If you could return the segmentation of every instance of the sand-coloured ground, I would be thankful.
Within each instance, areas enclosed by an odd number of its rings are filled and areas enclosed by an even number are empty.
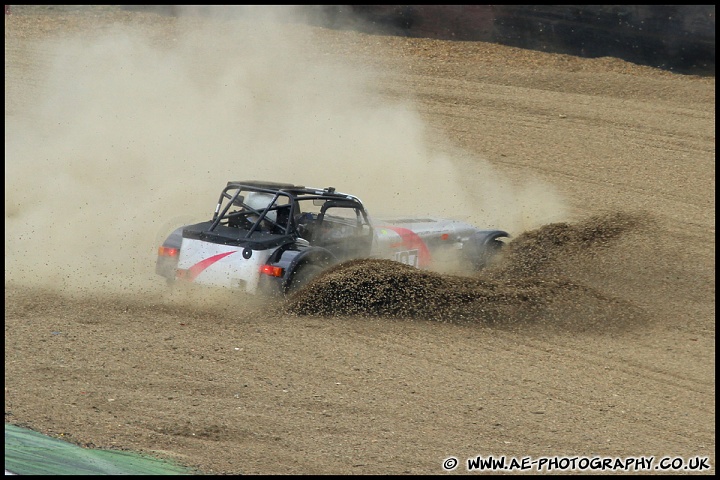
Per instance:
[[[135,450],[171,458],[206,473],[284,474],[443,474],[443,460],[454,455],[463,474],[467,457],[484,456],[708,457],[715,471],[715,79],[679,75],[610,58],[585,59],[480,43],[394,37],[322,28],[246,11],[242,14],[175,16],[105,7],[65,10],[14,7],[5,24],[5,420],[84,445]],[[339,266],[287,301],[269,305],[260,298],[205,290],[173,292],[154,273],[156,247],[173,226],[211,216],[219,191],[228,180],[261,179],[335,188],[358,195],[372,212],[447,216],[508,231],[513,235],[499,263],[474,277],[412,269],[386,261],[361,261]]]

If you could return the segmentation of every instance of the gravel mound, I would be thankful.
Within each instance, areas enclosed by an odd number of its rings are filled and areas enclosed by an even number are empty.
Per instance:
[[[421,270],[390,260],[375,259],[344,262],[330,269],[288,299],[285,308],[287,314],[311,316],[350,316],[428,319],[451,323],[478,322],[489,324],[510,324],[564,317],[573,321],[581,316],[585,323],[611,318],[627,317],[627,313],[619,315],[618,308],[625,308],[616,300],[604,296],[591,287],[576,283],[563,276],[559,261],[567,256],[610,247],[613,240],[644,223],[642,216],[615,213],[591,218],[578,224],[560,223],[550,224],[523,234],[509,244],[502,258],[492,267],[473,277],[450,275]]]

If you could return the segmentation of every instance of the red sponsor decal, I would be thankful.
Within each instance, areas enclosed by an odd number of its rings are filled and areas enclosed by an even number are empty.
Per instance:
[[[402,247],[408,250],[418,249],[418,266],[422,268],[431,265],[431,255],[427,246],[418,234],[409,229],[395,226],[382,226],[377,228],[382,228],[394,231],[399,234],[402,242],[391,245],[392,248]]]
[[[230,252],[221,253],[205,259],[199,262],[188,269],[183,276],[183,280],[184,279],[191,282],[201,273],[206,269],[218,261],[227,256],[236,252],[237,251],[228,251]]]

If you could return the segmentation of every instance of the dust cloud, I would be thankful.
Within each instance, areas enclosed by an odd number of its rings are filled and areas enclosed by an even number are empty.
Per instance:
[[[153,273],[158,243],[176,226],[210,217],[220,190],[227,180],[262,179],[337,189],[361,197],[372,214],[391,212],[449,216],[517,233],[564,215],[563,201],[548,185],[513,185],[482,159],[474,159],[472,176],[450,155],[435,152],[428,141],[425,123],[410,103],[383,98],[374,89],[377,71],[318,51],[313,44],[312,30],[261,8],[245,9],[242,15],[210,15],[166,19],[177,24],[170,36],[119,24],[97,31],[64,35],[32,46],[22,58],[6,58],[6,62],[25,61],[35,70],[36,82],[23,86],[14,85],[10,119],[6,105],[5,172],[5,283],[28,283],[77,292],[144,292],[164,286]]]

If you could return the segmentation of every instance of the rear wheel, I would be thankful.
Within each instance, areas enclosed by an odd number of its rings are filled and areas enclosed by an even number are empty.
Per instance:
[[[302,288],[323,271],[322,267],[316,264],[306,263],[297,268],[292,277],[288,286],[287,293],[291,294]]]

